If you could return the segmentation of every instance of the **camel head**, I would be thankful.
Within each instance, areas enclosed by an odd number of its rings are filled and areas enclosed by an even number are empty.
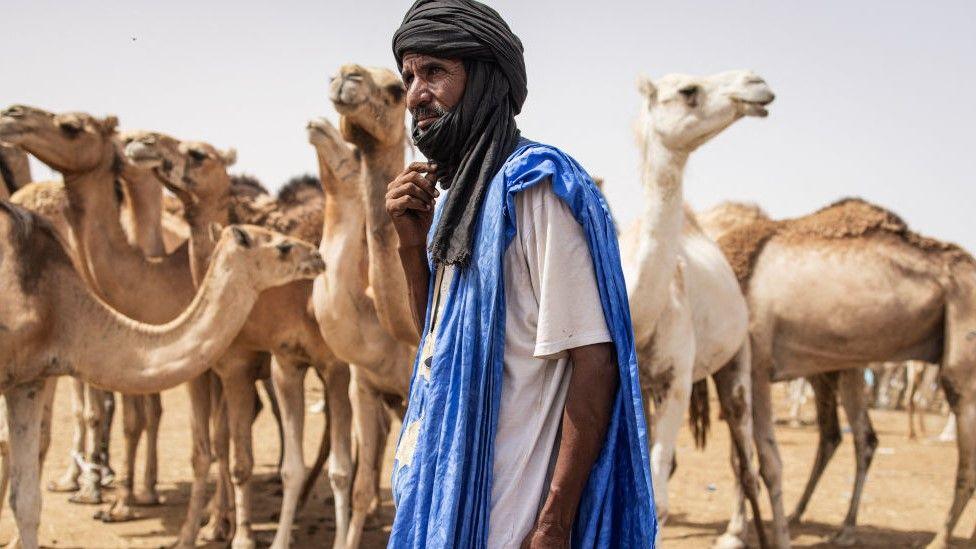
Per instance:
[[[329,96],[340,116],[340,129],[345,139],[367,151],[374,146],[399,146],[405,138],[405,114],[406,110],[405,93],[401,80],[393,71],[383,68],[368,68],[353,64],[347,64],[340,68],[338,73],[331,79]]]
[[[216,243],[211,270],[220,269],[226,272],[242,272],[254,276],[257,287],[265,288],[283,285],[298,279],[312,279],[324,272],[326,267],[321,256],[316,248],[295,238],[254,225],[230,225],[214,235]]]
[[[129,162],[146,169],[152,170],[160,182],[182,200],[185,206],[201,203],[219,203],[229,192],[230,180],[226,169],[236,162],[236,152],[232,149],[221,151],[205,142],[182,141],[158,132],[137,132],[126,135],[124,153]]]
[[[649,140],[658,140],[668,149],[688,153],[696,149],[744,116],[765,117],[768,113],[766,108],[774,99],[774,94],[763,79],[751,71],[730,71],[704,77],[678,74],[667,75],[655,81],[644,78],[639,81],[639,88],[645,100],[639,117],[638,137],[645,147]]]
[[[0,112],[0,139],[20,147],[54,169],[63,173],[77,173],[92,170],[103,162],[113,162],[115,158],[115,147],[113,141],[117,120],[114,116],[98,118],[85,113],[73,112],[56,114],[37,108],[21,105],[14,105]]]

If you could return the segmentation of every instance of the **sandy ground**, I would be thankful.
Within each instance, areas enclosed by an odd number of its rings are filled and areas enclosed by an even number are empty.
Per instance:
[[[916,547],[929,542],[948,508],[957,455],[953,444],[907,441],[904,413],[875,411],[871,414],[881,442],[866,488],[859,520],[858,547]],[[125,523],[105,525],[90,518],[98,507],[71,505],[64,494],[45,494],[40,536],[43,546],[61,548],[164,547],[173,543],[185,513],[190,486],[190,460],[189,409],[184,388],[164,393],[164,414],[161,438],[160,491],[166,500],[162,506],[139,509],[140,519]],[[695,451],[689,434],[683,431],[678,450],[678,469],[670,485],[673,512],[663,534],[664,547],[687,548],[707,547],[723,530],[731,508],[732,478],[727,458],[728,444],[727,430],[715,419],[709,447],[703,452]],[[853,482],[853,446],[847,434],[808,509],[803,525],[793,530],[794,547],[831,547],[827,540],[843,519]],[[271,415],[263,412],[256,422],[255,525],[260,544],[271,543],[281,488],[274,481],[278,438]],[[778,435],[785,465],[785,499],[789,513],[800,494],[815,453],[816,427],[793,429],[781,425]],[[295,547],[331,547],[333,522],[327,479],[322,479],[295,527]],[[56,478],[66,464],[71,431],[69,384],[61,382],[56,407],[52,447],[44,469],[43,482]],[[364,547],[383,547],[392,513],[388,490],[384,489],[384,503],[379,518],[366,531]],[[306,461],[311,463],[323,424],[320,414],[310,415],[306,433]],[[969,508],[957,529],[956,546],[964,547],[974,525],[974,512]],[[0,543],[11,539],[14,521],[6,505],[0,518]],[[121,468],[121,430],[117,413],[113,439],[112,466]],[[318,382],[309,377],[308,402],[314,402],[321,393]],[[930,432],[941,430],[942,418],[929,416]],[[389,452],[383,479],[389,478]],[[201,547],[222,547],[214,542]],[[771,517],[767,506],[763,516]]]

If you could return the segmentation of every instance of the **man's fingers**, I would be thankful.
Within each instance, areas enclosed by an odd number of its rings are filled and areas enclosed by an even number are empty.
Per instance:
[[[403,196],[401,197],[388,200],[388,211],[393,215],[402,215],[409,210],[414,210],[424,212],[430,211],[432,207],[428,204],[418,199],[411,196]]]
[[[434,196],[430,194],[427,190],[413,183],[407,183],[397,188],[390,191],[387,195],[387,199],[393,199],[408,195],[419,199],[429,204],[434,200]]]

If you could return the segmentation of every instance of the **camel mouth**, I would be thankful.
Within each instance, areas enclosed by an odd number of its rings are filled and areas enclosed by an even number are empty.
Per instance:
[[[768,99],[764,99],[760,100],[753,100],[735,99],[735,100],[741,108],[744,115],[764,118],[768,116],[769,112],[766,107],[772,102],[772,98]]]
[[[317,253],[310,258],[299,267],[299,274],[304,278],[312,279],[325,272],[326,268],[326,265],[322,257]]]
[[[4,116],[0,116],[0,139],[6,140],[12,138],[17,137],[29,132],[29,128],[23,126],[20,121],[12,117]]]
[[[162,156],[151,147],[137,141],[134,141],[126,145],[124,153],[128,159],[138,166],[144,168],[153,168],[161,166],[163,162]]]

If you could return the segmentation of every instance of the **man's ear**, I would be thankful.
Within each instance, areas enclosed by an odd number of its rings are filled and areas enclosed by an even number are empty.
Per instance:
[[[657,90],[651,79],[645,76],[640,76],[638,79],[638,89],[640,93],[652,102],[656,100]]]
[[[209,226],[209,235],[212,242],[218,242],[221,236],[223,228],[220,223],[215,222],[211,222]]]
[[[245,230],[237,226],[233,226],[231,230],[233,235],[235,239],[239,245],[245,248],[251,248],[253,244],[251,237]]]

